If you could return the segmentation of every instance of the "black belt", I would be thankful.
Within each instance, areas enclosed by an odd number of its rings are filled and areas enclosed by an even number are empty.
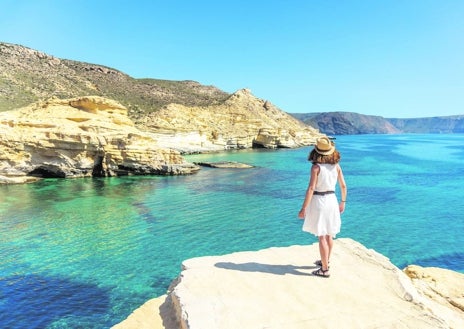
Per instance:
[[[333,191],[324,191],[322,192],[318,191],[314,191],[313,194],[316,195],[324,195],[336,193]]]

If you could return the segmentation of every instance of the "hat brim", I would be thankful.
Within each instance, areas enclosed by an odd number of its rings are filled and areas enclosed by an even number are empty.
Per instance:
[[[321,155],[330,155],[335,151],[335,147],[333,145],[329,150],[323,151],[317,148],[317,146],[314,147],[316,148],[314,148],[317,153]]]

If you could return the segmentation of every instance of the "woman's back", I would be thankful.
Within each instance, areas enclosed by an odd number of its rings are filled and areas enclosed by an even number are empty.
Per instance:
[[[331,191],[335,190],[335,186],[337,182],[338,176],[338,164],[317,164],[320,169],[317,179],[316,187],[316,191]]]

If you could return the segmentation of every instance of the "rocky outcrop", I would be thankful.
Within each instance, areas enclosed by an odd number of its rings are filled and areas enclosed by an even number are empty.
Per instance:
[[[453,313],[449,310],[455,311],[459,310],[464,313],[464,275],[450,270],[433,267],[426,268],[415,265],[410,265],[404,269],[404,272],[411,278],[414,285],[418,290],[422,294],[434,301],[437,307],[440,307],[442,312],[447,313]],[[464,326],[464,321],[460,323]]]
[[[0,177],[1,182],[15,182],[14,178],[32,176],[69,178],[74,177],[158,174],[164,175],[187,174],[197,171],[199,167],[185,161],[178,151],[162,148],[153,136],[136,128],[134,124],[127,116],[127,108],[114,101],[96,96],[94,97],[83,97],[64,100],[53,99],[13,111],[0,112]]]
[[[438,274],[423,274],[422,270],[412,269],[406,271],[407,275],[396,267],[384,256],[350,239],[336,239],[331,262],[331,278],[322,278],[311,275],[311,271],[318,268],[311,263],[319,257],[318,245],[273,248],[252,252],[240,252],[227,255],[195,258],[183,261],[181,274],[172,284],[167,295],[151,300],[121,323],[115,329],[139,328],[194,329],[200,328],[231,329],[282,328],[295,329],[318,328],[408,328],[412,329],[461,328],[464,321],[464,313],[460,307],[463,296],[464,274],[452,272],[453,281],[448,281],[449,277]],[[438,291],[442,299],[451,301],[443,304],[430,296]],[[445,270],[437,269],[438,273]]]
[[[159,111],[148,115],[136,124],[143,129],[155,133],[158,138],[162,139],[162,135],[169,137],[165,145],[178,149],[183,152],[250,148],[254,147],[273,148],[293,148],[313,144],[316,138],[322,135],[318,131],[296,119],[274,106],[269,102],[256,97],[247,89],[242,89],[233,94],[224,103],[202,107],[189,107],[178,104],[170,104]]]

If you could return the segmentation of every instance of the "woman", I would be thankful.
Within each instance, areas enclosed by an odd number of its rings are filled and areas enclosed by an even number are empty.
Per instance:
[[[329,262],[333,245],[333,238],[340,232],[341,222],[340,214],[344,213],[347,193],[347,189],[342,170],[339,164],[340,158],[340,154],[335,148],[334,144],[326,137],[322,137],[317,139],[315,147],[311,152],[308,158],[312,163],[310,179],[303,204],[298,216],[300,219],[304,219],[303,230],[317,236],[319,240],[319,248],[321,259],[315,263],[321,267],[311,274],[327,278],[330,276],[329,271]],[[337,181],[339,185],[341,194],[340,204],[335,194],[335,188]]]

